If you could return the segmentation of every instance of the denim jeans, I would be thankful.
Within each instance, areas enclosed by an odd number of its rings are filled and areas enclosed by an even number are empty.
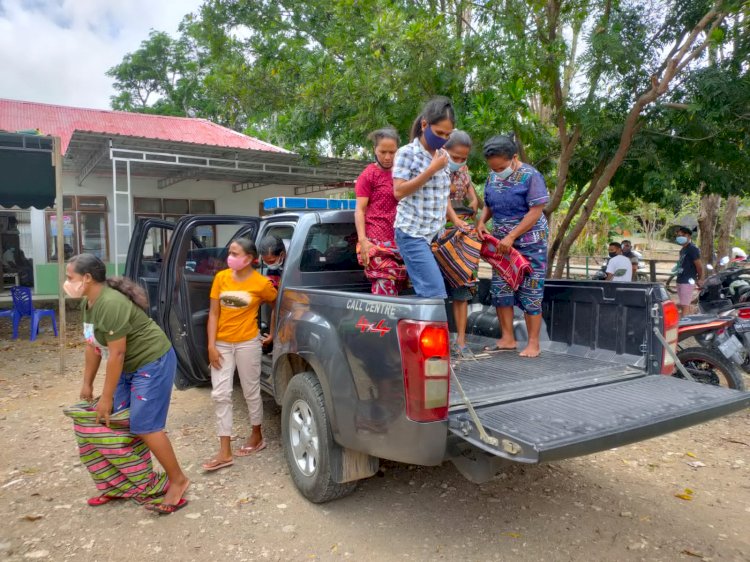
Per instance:
[[[428,298],[447,298],[444,279],[432,252],[429,242],[424,237],[414,237],[406,234],[396,228],[395,233],[395,240],[402,257],[414,289],[417,296]]]

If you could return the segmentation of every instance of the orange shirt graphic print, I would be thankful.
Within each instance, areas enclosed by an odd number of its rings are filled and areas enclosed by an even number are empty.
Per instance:
[[[249,292],[245,291],[224,291],[220,293],[220,298],[219,298],[221,306],[225,308],[239,309],[248,308],[252,302],[253,298]]]

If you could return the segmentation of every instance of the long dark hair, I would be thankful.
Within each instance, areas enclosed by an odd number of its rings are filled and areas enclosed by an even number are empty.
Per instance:
[[[414,121],[410,130],[410,141],[421,136],[423,132],[421,122],[424,118],[430,126],[448,118],[455,126],[455,112],[451,100],[443,96],[438,96],[431,99],[423,108],[421,112]]]
[[[92,254],[84,253],[72,257],[67,263],[73,266],[73,271],[80,275],[89,274],[96,283],[104,283],[128,297],[132,302],[140,308],[146,310],[148,307],[148,301],[144,289],[128,278],[118,276],[108,278],[106,274],[106,267],[103,261]]]

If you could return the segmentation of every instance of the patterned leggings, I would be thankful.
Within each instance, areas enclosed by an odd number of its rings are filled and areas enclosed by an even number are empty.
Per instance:
[[[517,291],[513,291],[503,277],[493,270],[490,294],[493,307],[510,307],[516,304],[529,316],[541,314],[541,309],[546,271],[548,231],[546,221],[542,224],[538,223],[529,231],[522,235],[515,241],[514,246],[522,255],[528,259],[532,267],[532,273],[526,276]],[[504,238],[518,223],[517,221],[496,223],[492,235],[499,239]]]

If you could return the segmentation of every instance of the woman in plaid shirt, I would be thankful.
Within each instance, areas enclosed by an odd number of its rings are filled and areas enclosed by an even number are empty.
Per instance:
[[[395,222],[395,239],[416,294],[422,297],[447,298],[443,277],[431,250],[430,242],[445,224],[446,217],[457,226],[465,227],[466,223],[457,217],[449,203],[451,179],[447,165],[449,160],[448,154],[443,148],[455,126],[455,114],[451,101],[444,97],[436,97],[429,102],[414,122],[410,133],[411,143],[398,149],[393,168],[394,195],[399,202]]]

